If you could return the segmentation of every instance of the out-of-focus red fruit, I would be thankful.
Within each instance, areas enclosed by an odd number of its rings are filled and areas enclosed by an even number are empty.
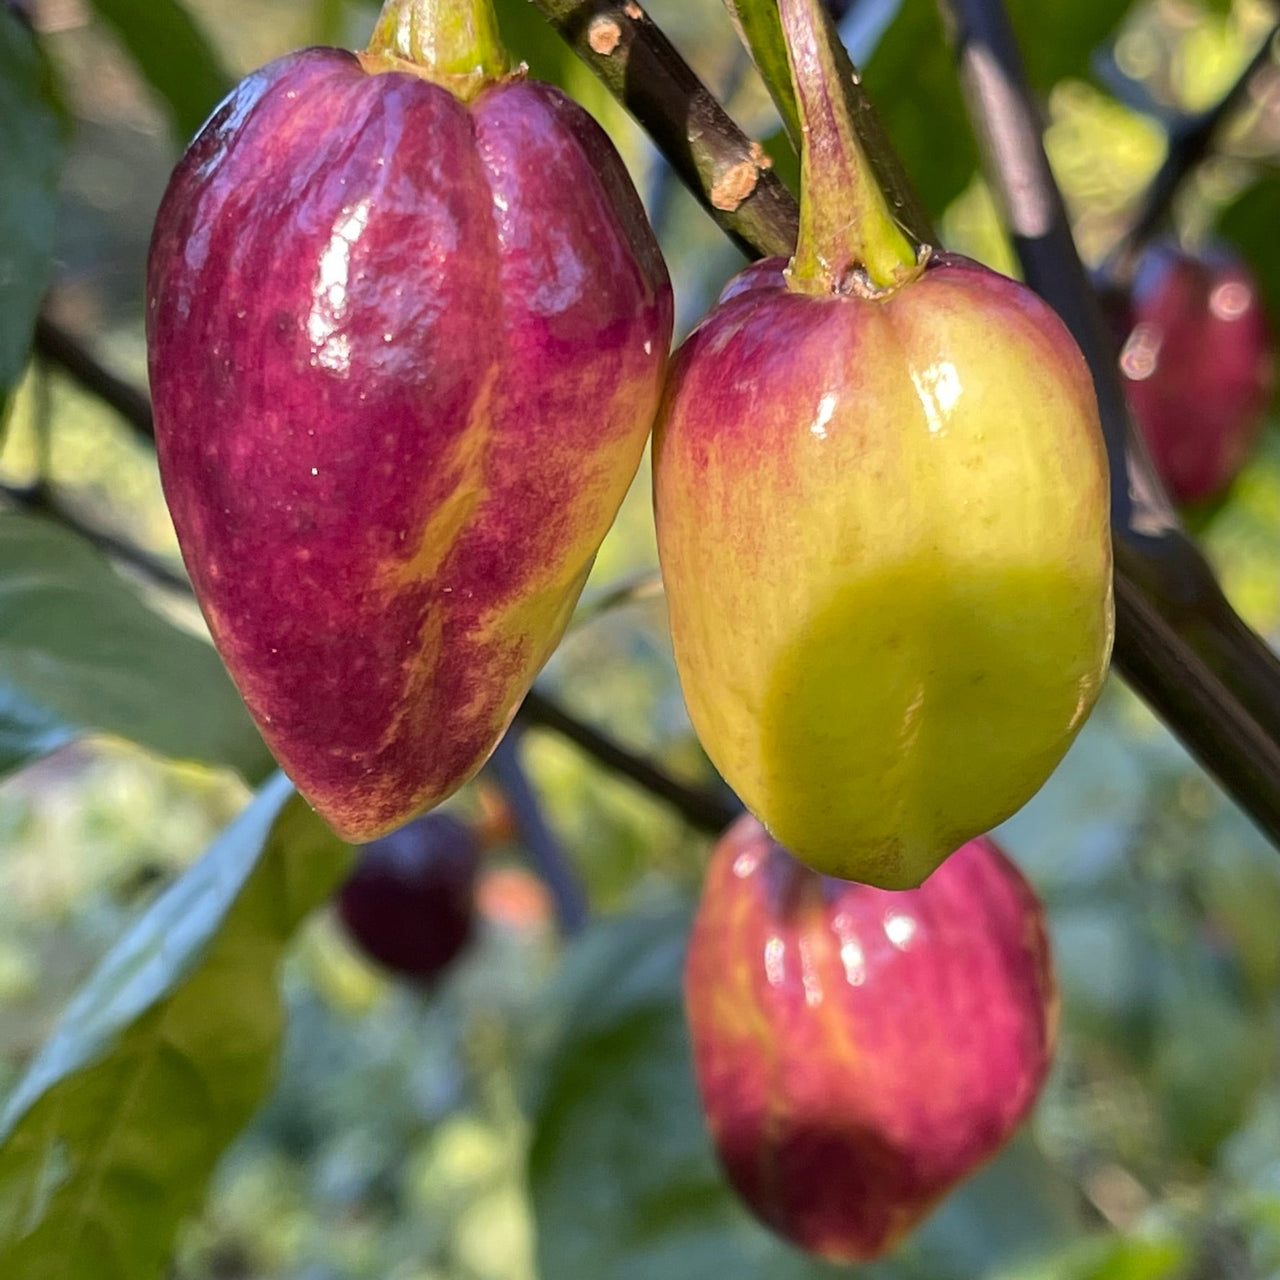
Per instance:
[[[1198,256],[1166,244],[1150,250],[1139,267],[1131,302],[1131,320],[1119,360],[1130,408],[1173,498],[1186,503],[1202,501],[1220,492],[1238,473],[1254,443],[1276,383],[1275,342],[1255,280],[1244,264],[1219,248]]]
[[[794,1244],[833,1260],[866,1260],[884,1253],[919,1222],[944,1194],[1002,1147],[1030,1108],[1050,1066],[1056,1019],[1055,986],[1042,909],[1026,880],[988,837],[960,847],[918,890],[887,891],[821,876],[799,863],[748,815],[728,830],[713,854],[690,944],[684,985],[697,1078],[709,1127],[728,1177],[759,1218]]]
[[[475,891],[481,851],[479,839],[469,827],[449,814],[433,812],[364,847],[355,871],[337,896],[337,911],[348,932],[363,951],[390,970],[421,982],[435,980],[471,939],[475,914]]]
[[[550,927],[554,921],[554,904],[545,883],[532,872],[520,867],[495,867],[485,872],[479,883],[476,895],[479,913],[488,921],[500,927],[517,931],[538,930]]]

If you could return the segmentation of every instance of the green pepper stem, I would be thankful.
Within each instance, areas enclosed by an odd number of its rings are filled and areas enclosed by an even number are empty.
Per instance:
[[[800,222],[797,246],[787,273],[789,287],[798,293],[821,294],[856,292],[872,297],[892,292],[920,274],[922,256],[897,223],[870,166],[852,122],[850,95],[838,72],[832,44],[838,37],[819,0],[779,0],[779,12],[797,99],[802,133]]]
[[[368,60],[410,70],[447,88],[464,100],[470,99],[485,85],[510,73],[510,60],[501,41],[492,0],[385,0],[365,55]]]

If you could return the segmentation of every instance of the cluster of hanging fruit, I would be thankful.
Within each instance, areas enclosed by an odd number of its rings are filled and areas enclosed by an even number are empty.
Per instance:
[[[365,53],[304,49],[247,78],[217,111],[177,167],[160,209],[148,267],[149,349],[162,478],[189,571],[215,641],[283,768],[342,836],[371,841],[445,799],[480,768],[558,640],[654,426],[655,515],[677,663],[694,725],[714,763],[773,834],[817,869],[889,888],[915,887],[953,850],[1018,809],[1056,765],[1097,696],[1108,661],[1112,627],[1106,464],[1088,370],[1060,320],[1027,289],[978,265],[910,242],[895,224],[837,102],[817,4],[783,4],[806,137],[800,239],[793,259],[758,263],[737,279],[667,367],[673,299],[662,256],[620,159],[599,127],[562,93],[510,69],[485,2],[391,0]]]
[[[214,114],[177,167],[159,213],[148,269],[148,339],[161,474],[187,567],[214,640],[272,750],[300,790],[345,839],[374,842],[446,799],[480,769],[558,641],[653,430],[655,518],[677,664],[690,715],[708,754],[753,813],[714,852],[688,962],[688,1014],[708,1122],[732,1181],[765,1221],[805,1246],[838,1258],[881,1253],[1011,1132],[1036,1096],[1051,1054],[1054,995],[1041,911],[1029,887],[983,834],[1035,794],[1098,698],[1113,639],[1107,469],[1090,376],[1062,322],[1025,287],[969,261],[914,242],[894,223],[835,90],[827,25],[817,0],[780,2],[804,132],[800,238],[794,255],[745,270],[668,364],[674,311],[666,265],[623,164],[601,128],[572,100],[509,65],[487,0],[388,0],[367,51],[304,49],[249,76]],[[469,933],[475,842],[446,824],[432,829],[433,863],[456,902],[438,953],[386,939],[386,962],[434,973]],[[357,932],[397,894],[411,833],[367,861],[340,908]]]

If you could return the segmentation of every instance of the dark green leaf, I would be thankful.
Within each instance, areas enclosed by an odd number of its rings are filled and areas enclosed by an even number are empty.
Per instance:
[[[1155,1091],[1163,1107],[1169,1137],[1180,1153],[1207,1164],[1212,1161],[1220,1143],[1242,1123],[1258,1091],[1266,1086],[1276,1070],[1275,1027],[1272,1018],[1240,1007],[1227,974],[1217,972],[1212,958],[1202,948],[1182,942],[1158,971],[1161,982],[1157,994],[1153,1072]],[[1205,1045],[1215,1046],[1212,1055],[1204,1053]]]
[[[1172,1280],[1185,1275],[1190,1252],[1185,1242],[1172,1235],[1160,1235],[1149,1238],[1133,1238],[1099,1237],[1075,1242],[1066,1249],[1025,1268],[1019,1268],[1001,1280]]]
[[[153,1280],[164,1264],[177,1224],[198,1203],[218,1156],[260,1104],[273,1073],[283,1020],[277,970],[285,945],[301,920],[330,893],[349,863],[350,853],[280,776],[276,777],[199,861],[157,900],[73,1000],[58,1027],[8,1101],[0,1125],[0,1275],[28,1280]]]
[[[63,158],[63,131],[49,69],[30,31],[7,9],[0,5],[0,426],[13,390],[26,362],[36,315],[49,279],[57,204],[57,184]]]
[[[903,0],[898,14],[882,36],[865,69],[864,84],[923,199],[935,217],[965,187],[977,166],[977,153],[967,119],[949,46],[945,40],[934,0]],[[1020,41],[1032,86],[1044,94],[1061,78],[1086,74],[1092,51],[1108,36],[1120,17],[1113,0],[1010,0],[1008,9]]]
[[[721,1274],[739,1280],[816,1280],[849,1274],[849,1269],[819,1263],[781,1243],[750,1219],[720,1174],[706,1132],[691,1070],[680,983],[690,915],[684,906],[629,916],[596,927],[575,947],[559,983],[554,1044],[532,1088],[535,1130],[530,1157],[530,1181],[538,1229],[541,1280],[579,1280],[593,1275],[618,1280],[699,1280]],[[1064,1189],[1029,1143],[1020,1142],[948,1200],[927,1224],[888,1261],[857,1272],[881,1280],[974,1280],[1020,1256],[1053,1246],[1076,1229]]]
[[[1220,235],[1234,244],[1246,259],[1256,276],[1264,296],[1268,312],[1273,317],[1280,316],[1280,237],[1275,232],[1280,223],[1280,174],[1272,171],[1261,181],[1254,185],[1224,213],[1217,230]]]
[[[572,50],[528,0],[494,0],[502,37],[515,62],[526,62],[534,78],[564,87],[565,72],[577,59]]]
[[[779,129],[761,140],[761,144],[773,163],[773,170],[786,187],[794,194],[798,194],[800,181],[800,158],[784,129]]]
[[[89,730],[119,735],[163,755],[232,767],[253,782],[262,780],[274,765],[241,700],[211,646],[154,613],[95,548],[59,525],[36,516],[0,512],[0,774],[10,771]]]
[[[1093,53],[1112,34],[1123,14],[1113,0],[1011,0],[1009,11],[1033,88],[1044,95],[1062,78],[1087,74]]]
[[[117,31],[144,76],[169,107],[177,133],[184,142],[193,136],[231,87],[231,81],[211,46],[179,0],[90,0],[97,11]]]
[[[340,46],[345,38],[347,23],[347,8],[345,0],[313,0],[312,11],[312,30],[315,43],[321,45]]]
[[[864,84],[912,181],[930,213],[937,217],[967,183],[977,166],[977,153],[961,96],[951,53],[944,36],[934,0],[904,0],[897,17],[884,33],[864,71]]]

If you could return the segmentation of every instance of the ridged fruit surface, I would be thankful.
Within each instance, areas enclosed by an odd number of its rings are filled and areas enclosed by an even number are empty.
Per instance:
[[[421,982],[430,982],[442,973],[470,940],[474,929],[476,884],[481,860],[480,840],[466,824],[449,814],[438,812],[425,815],[362,849],[355,871],[337,894],[337,911],[350,937],[368,955],[394,973]]]
[[[601,541],[637,468],[659,396],[673,319],[669,279],[639,200],[610,141],[586,114],[556,89],[514,76],[490,85],[467,103],[416,73],[368,70],[354,53],[309,48],[248,77],[211,118],[176,169],[158,215],[148,269],[148,340],[161,474],[186,564],[216,644],[273,751],[303,793],[346,839],[371,840],[445,797],[480,767],[561,634]]]
[[[1198,257],[1168,245],[1148,251],[1139,268],[1129,306],[1130,328],[1119,359],[1128,401],[1157,468],[1174,498],[1187,504],[1211,498],[1227,486],[1242,467],[1260,430],[1276,385],[1276,344],[1254,277],[1242,262],[1219,248]]]
[[[1056,1023],[1055,985],[1042,910],[1028,883],[988,837],[963,845],[920,889],[896,893],[821,876],[800,864],[747,815],[723,836],[712,856],[686,962],[685,995],[697,1077],[707,1122],[721,1161],[737,1191],[761,1220],[797,1245],[833,1260],[867,1260],[888,1251],[955,1185],[1003,1146],[1033,1104],[1050,1066]]]
[[[1030,290],[964,259],[940,254],[920,278],[883,299],[793,294],[785,286],[781,259],[756,264],[737,278],[675,357],[655,435],[654,485],[658,539],[677,664],[691,719],[710,757],[750,809],[796,855],[820,871],[891,888],[917,886],[950,851],[1014,812],[1037,790],[1062,756],[1098,696],[1108,664],[1113,623],[1106,463],[1092,384],[1083,359],[1060,320]]]

